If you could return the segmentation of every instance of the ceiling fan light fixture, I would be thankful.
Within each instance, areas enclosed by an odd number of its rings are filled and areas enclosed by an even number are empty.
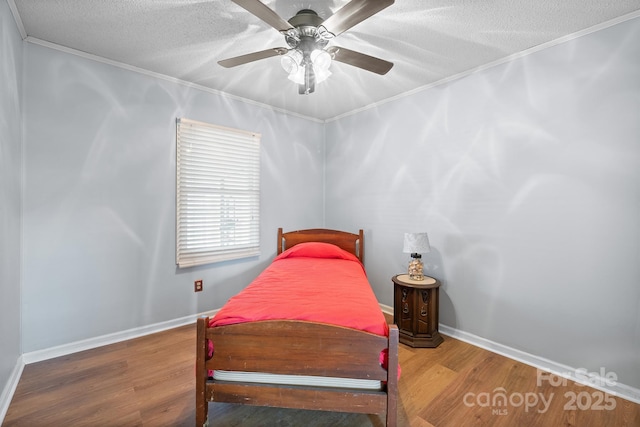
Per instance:
[[[316,49],[311,52],[310,57],[316,71],[321,70],[326,70],[330,67],[332,58],[330,54],[326,51],[321,49]]]
[[[330,70],[326,69],[318,68],[314,66],[315,75],[316,83],[320,83],[324,81],[332,74]]]
[[[303,67],[300,67],[303,58],[303,54],[300,50],[296,49],[291,49],[289,52],[281,57],[281,65],[286,72],[291,75],[297,72]]]
[[[304,84],[305,78],[305,67],[303,66],[298,66],[296,70],[289,73],[288,78],[290,80],[297,84]]]
[[[288,78],[295,83],[301,85],[305,84],[306,73],[306,69],[303,65],[296,70],[296,71],[289,74]],[[315,83],[318,84],[324,81],[332,74],[330,70],[326,69],[320,69],[314,66],[313,67],[315,78]]]
[[[305,74],[306,68],[304,67],[298,67],[298,70],[294,73],[290,73],[288,77],[291,81],[295,83],[300,85],[304,84],[306,73]],[[313,66],[313,70],[315,74],[315,83],[321,83],[329,78],[331,71],[327,70],[319,69]]]
[[[304,85],[307,79],[306,74],[306,67],[312,67],[314,72],[314,83],[320,83],[327,79],[331,74],[329,68],[331,64],[331,55],[326,51],[322,49],[316,49],[309,54],[308,59],[304,61],[304,53],[298,49],[291,49],[289,52],[281,57],[281,64],[283,68],[287,73],[290,80],[300,85]]]

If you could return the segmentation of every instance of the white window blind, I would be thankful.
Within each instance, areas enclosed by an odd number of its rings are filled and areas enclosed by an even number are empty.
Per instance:
[[[177,163],[176,262],[179,267],[187,267],[221,261],[259,255],[259,212],[260,134],[232,129],[186,119],[180,117],[177,121]]]

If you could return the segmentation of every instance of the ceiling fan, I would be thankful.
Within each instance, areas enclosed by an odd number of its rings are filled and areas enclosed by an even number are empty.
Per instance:
[[[298,83],[299,94],[309,94],[314,92],[316,83],[320,83],[330,75],[329,67],[332,60],[347,64],[382,75],[386,74],[393,66],[391,62],[341,47],[333,46],[327,47],[329,41],[345,31],[394,3],[394,0],[352,0],[325,20],[311,9],[303,9],[287,21],[259,0],[231,0],[253,14],[277,30],[284,36],[288,47],[278,47],[218,61],[221,66],[229,68],[278,55],[282,56],[281,63],[291,80]]]

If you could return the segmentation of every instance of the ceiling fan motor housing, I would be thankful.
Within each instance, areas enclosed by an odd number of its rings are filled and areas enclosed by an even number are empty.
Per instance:
[[[316,12],[310,9],[302,9],[293,17],[288,21],[293,27],[310,26],[315,28],[322,24],[324,21]]]
[[[328,40],[318,37],[318,27],[325,21],[316,12],[310,9],[303,9],[288,21],[294,28],[284,33],[286,41],[290,48],[299,48],[304,52],[309,52],[315,49],[322,49],[327,45]]]

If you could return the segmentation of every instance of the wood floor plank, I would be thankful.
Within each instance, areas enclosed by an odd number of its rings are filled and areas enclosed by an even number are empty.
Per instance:
[[[53,427],[68,426],[193,426],[195,422],[195,325],[189,325],[159,333],[26,366],[4,420],[3,426]],[[435,349],[416,349],[401,345],[399,355],[402,372],[399,383],[398,422],[400,427],[454,427],[477,426],[506,427],[517,426],[640,427],[640,405],[567,381],[538,383],[538,372],[535,368],[446,336],[445,341]],[[384,419],[376,415],[355,414],[253,407],[212,402],[209,410],[211,427],[238,426],[383,427]],[[533,399],[534,394],[540,400],[526,404],[519,397]],[[582,400],[575,404],[572,409],[570,398],[574,395]],[[602,398],[602,408],[598,409],[595,402]],[[542,398],[548,400],[548,405],[544,405]],[[500,400],[501,393],[507,400]]]

